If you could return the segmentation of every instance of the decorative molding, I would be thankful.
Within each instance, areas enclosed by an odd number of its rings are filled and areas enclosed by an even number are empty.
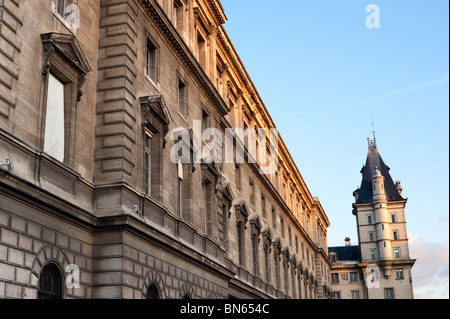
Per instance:
[[[220,115],[221,116],[225,116],[231,111],[211,81],[205,73],[199,63],[189,49],[163,11],[159,4],[154,0],[141,0],[141,2],[147,11],[150,17],[153,21],[155,25],[160,31],[169,44],[174,50],[183,63],[212,103]]]

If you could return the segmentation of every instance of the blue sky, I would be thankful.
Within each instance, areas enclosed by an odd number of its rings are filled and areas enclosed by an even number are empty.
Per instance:
[[[413,271],[416,298],[448,298],[449,182],[449,15],[449,2],[445,0],[424,1],[420,0],[345,0],[286,0],[277,2],[266,0],[222,0],[228,20],[225,28],[300,170],[312,194],[319,198],[332,224],[329,229],[328,240],[330,246],[344,245],[344,237],[350,236],[357,245],[356,221],[352,214],[353,192],[361,182],[360,170],[367,156],[367,138],[372,136],[372,120],[375,126],[379,151],[387,164],[394,180],[401,180],[408,202],[406,208],[411,255],[418,260]],[[367,29],[366,24],[366,7],[372,3],[380,6],[380,29]],[[425,269],[435,270],[425,277]]]

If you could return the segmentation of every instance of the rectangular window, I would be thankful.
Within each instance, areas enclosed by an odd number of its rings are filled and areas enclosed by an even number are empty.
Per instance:
[[[396,279],[404,279],[404,274],[403,269],[397,269],[396,272]]]
[[[266,200],[264,195],[262,195],[261,198],[261,205],[262,215],[265,219],[267,215],[266,210]]]
[[[280,289],[281,285],[281,279],[280,268],[280,264],[278,258],[279,258],[276,254],[275,256],[275,261],[276,279],[277,289]]]
[[[210,125],[209,122],[209,115],[204,109],[202,112],[202,134],[208,129]]]
[[[270,245],[265,245],[264,249],[265,267],[265,271],[266,282],[269,283],[270,283],[270,249]]]
[[[241,221],[237,223],[238,240],[238,244],[239,260],[239,264],[242,266],[244,266],[244,226],[242,221]]]
[[[334,283],[338,283],[340,282],[339,278],[339,274],[338,273],[334,273],[332,274],[331,275],[331,282]]]
[[[253,269],[255,276],[257,276],[259,275],[259,271],[258,258],[259,258],[258,253],[258,239],[256,235],[255,234],[252,238],[252,242],[253,258]]]
[[[288,275],[289,277],[288,270],[288,266],[287,262],[285,263],[284,264],[284,275],[285,291],[286,295],[290,294],[289,293],[289,284]]]
[[[280,216],[280,221],[281,235],[284,239],[285,236],[285,232],[284,219],[281,217]]]
[[[198,51],[197,58],[200,65],[205,71],[206,67],[206,42],[202,35],[201,35],[199,31],[197,34],[197,49]]]
[[[184,18],[184,9],[183,2],[179,0],[174,0],[174,6],[173,19],[173,23],[178,32],[181,33],[183,30],[184,22],[183,24]]]
[[[333,292],[332,298],[335,299],[341,299],[341,293],[339,292]]]
[[[187,106],[186,101],[187,97],[186,92],[187,94],[187,90],[186,86],[181,79],[179,79],[178,88],[178,99],[179,113],[185,117],[187,116]]]
[[[395,299],[394,290],[393,288],[385,288],[385,299]]]
[[[394,213],[392,216],[391,214],[392,223],[396,223],[397,221],[396,220],[396,216]]]
[[[353,299],[360,299],[360,292],[358,291],[353,291],[351,292],[352,298]]]
[[[393,238],[394,240],[398,240],[399,239],[398,232],[399,231],[394,231],[393,234]]]
[[[51,74],[49,74],[47,97],[46,120],[45,129],[44,152],[61,162],[64,162],[65,144],[65,125],[64,102],[65,98],[64,91],[64,84]]]
[[[57,8],[56,8],[59,15],[64,18],[66,14],[65,15],[67,4],[68,6],[68,0],[57,0]]]
[[[152,153],[151,149],[152,145],[152,133],[147,130],[146,129],[145,136],[145,163],[144,172],[145,178],[144,176],[145,181],[144,184],[145,194],[147,195],[151,195],[151,189],[152,185],[151,181],[152,163]]]
[[[375,250],[372,250],[371,253],[371,259],[374,260],[376,259],[376,254]]]
[[[288,231],[289,245],[292,246],[292,232],[290,227],[288,227]]]
[[[368,224],[371,225],[372,225],[372,216],[368,216]]]
[[[147,57],[146,74],[155,84],[157,81],[157,47],[149,40],[147,40]]]
[[[350,275],[350,281],[353,282],[357,282],[358,280],[358,273],[356,272],[351,272]]]
[[[240,165],[236,165],[235,173],[235,177],[236,187],[238,190],[241,190],[241,169]]]
[[[369,238],[370,242],[373,242],[374,240],[374,233],[369,233]]]
[[[181,161],[179,161],[177,165],[178,171],[178,207],[179,217],[183,216],[183,182],[184,176],[183,165]]]
[[[212,183],[209,182],[204,184],[204,197],[205,205],[206,229],[206,234],[211,237],[213,237],[214,225],[213,218],[213,214],[212,193],[213,195],[212,188]]]
[[[276,212],[275,207],[272,207],[272,219],[273,227],[276,231],[277,227],[277,223]]]
[[[398,249],[395,249],[395,258],[400,258],[400,249],[396,248]]]
[[[250,204],[254,206],[255,204],[255,185],[253,181],[251,180],[249,181],[250,193]]]

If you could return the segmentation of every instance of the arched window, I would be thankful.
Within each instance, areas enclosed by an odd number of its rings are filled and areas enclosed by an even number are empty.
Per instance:
[[[161,299],[158,287],[154,284],[153,284],[149,286],[147,293],[147,299]]]
[[[52,264],[47,264],[42,270],[40,278],[39,290],[38,293],[39,299],[62,299],[62,282],[61,278],[60,273],[56,265]]]

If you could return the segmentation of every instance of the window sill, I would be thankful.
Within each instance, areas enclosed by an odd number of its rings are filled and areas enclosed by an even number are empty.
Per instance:
[[[144,76],[146,79],[153,87],[159,94],[160,92],[160,85],[156,82],[151,79],[145,72],[145,69],[144,72]]]

